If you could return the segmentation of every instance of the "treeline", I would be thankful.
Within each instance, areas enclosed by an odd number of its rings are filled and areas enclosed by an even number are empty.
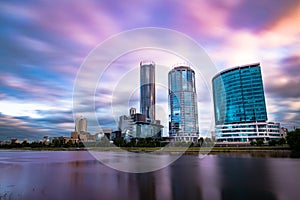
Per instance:
[[[13,143],[15,142],[8,144],[0,144],[0,148],[5,149],[25,148],[73,148],[80,148],[84,147],[84,144],[81,142],[76,142],[74,143],[70,141],[66,142],[62,141],[64,140],[57,139],[53,139],[51,143],[44,142],[40,141],[35,141],[30,143],[26,141],[24,141],[21,143]]]
[[[113,142],[114,145],[120,147],[163,147],[165,145],[161,140],[154,138],[142,138],[136,139],[138,138],[132,138],[128,141],[123,138],[115,138]]]
[[[55,138],[50,141],[52,142],[47,142],[37,141],[29,143],[30,142],[24,141],[21,143],[12,142],[8,144],[9,143],[4,143],[0,144],[1,149],[26,148],[71,148],[96,147],[111,147],[115,146],[120,147],[163,147],[171,143],[154,138],[133,138],[129,140],[125,140],[124,138],[115,138],[112,143],[104,136],[100,141],[94,142],[82,143],[84,142],[72,142],[70,139],[67,143],[63,138]],[[279,140],[270,140],[268,143],[269,146],[281,145],[288,144],[292,150],[300,152],[300,129],[296,129],[295,131],[288,132],[286,139],[282,138]],[[205,147],[209,147],[214,146],[214,142],[209,138],[205,138],[205,139],[201,137],[197,142],[192,142],[188,145],[192,146]],[[264,141],[259,139],[255,141],[251,141],[251,145],[261,146],[264,145]],[[185,142],[172,142],[171,146],[185,146],[188,144]]]
[[[202,137],[197,140],[198,141],[192,142],[173,142],[163,141],[159,139],[153,138],[138,138],[140,139],[134,138],[130,139],[129,141],[124,139],[125,138],[115,138],[113,142],[114,145],[120,147],[163,147],[167,145],[170,145],[176,147],[186,147],[187,145],[189,146],[200,147],[210,147],[214,145],[214,143],[211,138],[202,138]]]
[[[250,143],[251,146],[261,146],[266,145],[273,146],[282,145],[286,144],[286,140],[285,138],[281,138],[278,140],[279,139],[275,140],[269,140],[266,144],[263,139],[251,140]]]

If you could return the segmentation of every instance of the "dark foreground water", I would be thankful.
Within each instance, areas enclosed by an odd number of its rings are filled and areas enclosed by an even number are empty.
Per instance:
[[[206,199],[210,200],[227,199],[239,199],[243,200],[252,199],[282,199],[287,200],[300,199],[300,159],[280,158],[257,158],[246,155],[209,155],[202,159],[195,155],[185,155],[170,165],[158,171],[146,173],[126,173],[109,168],[96,160],[88,152],[26,151],[0,151],[0,199],[91,199],[100,199],[107,200],[112,199],[129,200],[142,199],[160,199],[164,200],[173,199]]]

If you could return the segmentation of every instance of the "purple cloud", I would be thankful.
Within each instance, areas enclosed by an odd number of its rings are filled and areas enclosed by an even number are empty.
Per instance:
[[[268,28],[275,23],[281,18],[299,6],[299,0],[278,0],[275,2],[272,0],[266,0],[256,1],[247,0],[241,1],[231,11],[230,9],[231,14],[228,20],[228,25],[233,29],[246,29],[252,32],[261,31]],[[217,1],[217,5],[223,4],[218,2],[221,1]]]

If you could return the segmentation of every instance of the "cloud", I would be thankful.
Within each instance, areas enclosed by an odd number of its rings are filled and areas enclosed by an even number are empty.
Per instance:
[[[289,98],[299,98],[300,96],[300,87],[299,89],[300,82],[299,78],[300,74],[299,68],[300,64],[300,55],[291,55],[279,61],[279,69],[278,69],[276,74],[272,74],[272,77],[267,77],[273,80],[267,83],[269,84],[265,86],[267,92],[272,94],[274,97]]]
[[[167,108],[167,94],[164,88],[167,84],[167,73],[174,64],[186,60],[169,52],[150,49],[146,50],[142,49],[130,52],[117,58],[108,66],[101,66],[110,55],[108,51],[93,58],[92,67],[85,72],[79,71],[82,63],[94,47],[114,34],[134,28],[153,26],[173,29],[186,34],[202,45],[220,70],[253,62],[261,62],[265,90],[267,98],[269,118],[289,124],[299,124],[299,88],[299,55],[295,53],[300,51],[300,30],[297,26],[300,20],[300,4],[297,0],[279,1],[264,0],[260,1],[241,0],[223,1],[219,0],[205,1],[192,0],[187,2],[181,1],[146,1],[112,2],[107,0],[99,1],[49,1],[51,2],[30,0],[25,2],[19,1],[7,1],[0,4],[0,20],[1,24],[0,35],[0,102],[3,121],[0,127],[9,135],[34,137],[44,134],[56,135],[69,133],[74,127],[72,120],[72,96],[77,72],[82,72],[81,86],[76,106],[76,110],[88,116],[96,112],[98,121],[108,126],[116,127],[113,115],[128,114],[128,107],[139,105],[139,74],[131,72],[138,69],[140,61],[146,59],[155,61],[157,65],[157,81],[162,84],[157,94],[157,105]],[[210,111],[207,105],[211,101],[204,83],[199,83],[197,87],[201,128],[210,120],[207,115]],[[183,49],[184,44],[170,38],[158,38],[152,44],[172,44],[169,48],[180,49],[188,54],[194,53],[189,49]],[[121,44],[117,43],[111,47],[118,51],[118,47],[133,43],[137,44],[146,40],[151,42],[151,38],[140,35]],[[103,74],[96,74],[98,67],[107,67]],[[110,109],[111,103],[120,110],[114,114]],[[90,78],[95,76],[97,81]],[[91,126],[96,124],[92,121]]]
[[[45,134],[52,137],[63,136],[69,136],[70,132],[74,130],[74,122],[71,110],[62,110],[58,108],[49,108],[42,105],[37,105],[31,104],[31,107],[27,104],[14,104],[16,110],[15,114],[12,108],[14,108],[9,106],[14,103],[0,102],[1,107],[3,108],[3,104],[5,104],[9,112],[4,109],[1,110],[0,117],[0,125],[1,129],[0,134],[0,140],[5,140],[9,138],[17,137],[19,139],[29,138],[30,139],[41,139]]]
[[[36,139],[40,139],[45,135],[47,134],[47,131],[44,129],[35,125],[37,123],[31,123],[27,120],[31,120],[28,118],[21,118],[11,117],[6,115],[0,114],[0,128],[1,126],[0,135],[0,140],[8,140],[11,138],[17,138],[21,140],[28,138],[32,140]],[[52,137],[60,133],[58,132],[52,132]]]
[[[280,61],[282,71],[284,71],[283,73],[289,76],[293,76],[293,78],[296,78],[300,76],[300,72],[299,68],[300,64],[300,54],[298,55],[292,55],[285,58]]]
[[[249,0],[244,0],[246,1],[241,1],[230,10],[231,14],[228,20],[228,25],[233,29],[237,30],[241,29],[248,30],[252,32],[258,32],[262,31],[275,23],[287,14],[293,11],[295,7],[299,6],[299,1],[295,0],[278,0],[275,2],[272,0],[253,1]]]
[[[48,75],[50,77],[44,76],[42,80],[40,77],[36,77],[36,75],[29,75],[25,75],[17,76],[12,74],[6,73],[2,73],[0,76],[0,82],[4,91],[8,92],[9,90],[11,98],[12,97],[22,98],[25,97],[34,101],[40,101],[45,102],[52,101],[57,99],[57,97],[66,96],[66,94],[70,94],[69,98],[71,98],[72,87],[69,88],[62,84],[63,82],[54,81],[52,76]],[[45,100],[45,95],[47,97]]]

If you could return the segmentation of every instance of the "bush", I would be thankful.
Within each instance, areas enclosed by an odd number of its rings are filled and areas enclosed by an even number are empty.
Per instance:
[[[269,146],[274,146],[278,144],[277,140],[271,140],[268,142]]]
[[[255,140],[251,140],[250,143],[251,147],[252,146],[256,145],[256,141]]]
[[[257,143],[257,146],[261,146],[265,143],[264,142],[262,139],[258,139],[256,143]]]

